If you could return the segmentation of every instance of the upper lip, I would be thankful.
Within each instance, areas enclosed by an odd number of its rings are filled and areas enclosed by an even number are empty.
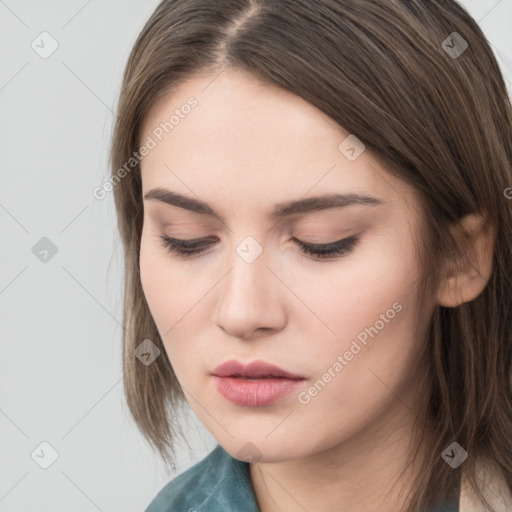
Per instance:
[[[280,378],[298,379],[299,380],[304,379],[304,377],[290,373],[272,364],[262,361],[253,361],[247,365],[235,360],[229,360],[216,367],[212,373],[212,375],[223,377],[236,376],[250,378],[269,378],[273,377]]]

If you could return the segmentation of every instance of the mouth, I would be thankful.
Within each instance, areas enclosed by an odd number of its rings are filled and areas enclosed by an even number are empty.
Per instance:
[[[304,380],[301,378],[292,378],[275,375],[271,375],[260,377],[249,377],[238,374],[234,374],[234,375],[225,376],[227,377],[244,379],[245,380],[258,380],[279,379],[300,380]]]
[[[211,374],[218,377],[227,377],[256,380],[257,379],[278,379],[282,378],[294,380],[302,380],[305,378],[300,375],[294,374],[270,363],[262,361],[254,361],[246,365],[236,360],[229,360],[218,366]]]
[[[283,398],[297,388],[301,382],[306,381],[305,377],[293,374],[274,365],[260,361],[255,361],[247,365],[232,360],[224,363],[216,368],[212,374],[218,391],[228,400],[237,405],[243,406],[260,407],[273,403]]]

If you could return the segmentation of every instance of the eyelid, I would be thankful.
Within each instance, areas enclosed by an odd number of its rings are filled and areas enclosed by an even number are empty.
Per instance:
[[[197,238],[191,239],[187,239],[175,238],[165,235],[161,235],[161,238],[170,243],[172,243],[178,246],[186,247],[191,246],[199,246],[207,244],[210,242],[214,242],[216,237],[208,236]]]
[[[306,242],[293,237],[292,240],[301,247],[302,253],[311,255],[311,259],[318,261],[328,261],[341,258],[351,253],[360,240],[360,235],[358,234],[328,243],[323,244]],[[213,237],[204,237],[196,239],[178,239],[163,235],[159,235],[162,240],[162,244],[170,252],[185,258],[191,258],[202,255],[205,251],[200,248],[209,246],[213,243],[208,243]]]

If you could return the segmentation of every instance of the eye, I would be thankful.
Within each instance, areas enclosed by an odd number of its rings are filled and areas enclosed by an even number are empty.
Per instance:
[[[307,243],[294,238],[293,240],[300,246],[303,252],[321,259],[325,259],[338,256],[343,256],[349,254],[356,246],[359,240],[358,236],[355,235],[350,237],[337,241],[326,244],[317,244]]]
[[[301,249],[303,253],[311,255],[321,259],[327,259],[333,257],[347,255],[353,250],[359,241],[359,237],[355,235],[344,239],[327,244],[317,244],[307,243],[297,239],[292,238]],[[205,249],[213,244],[215,237],[206,237],[198,239],[187,240],[172,238],[165,235],[159,235],[162,240],[162,245],[172,252],[184,257],[191,257],[199,254],[205,251]]]
[[[204,252],[205,249],[212,244],[213,237],[206,237],[197,239],[187,240],[172,238],[165,235],[159,235],[162,240],[162,245],[170,251],[186,257],[192,256]]]

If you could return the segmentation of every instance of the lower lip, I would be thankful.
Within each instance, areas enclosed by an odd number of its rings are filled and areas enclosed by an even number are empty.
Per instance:
[[[259,379],[252,380],[248,379],[232,377],[222,377],[214,376],[216,386],[219,391],[225,398],[238,405],[255,407],[268,405],[280,399],[293,391],[302,383],[304,379],[273,378]]]

